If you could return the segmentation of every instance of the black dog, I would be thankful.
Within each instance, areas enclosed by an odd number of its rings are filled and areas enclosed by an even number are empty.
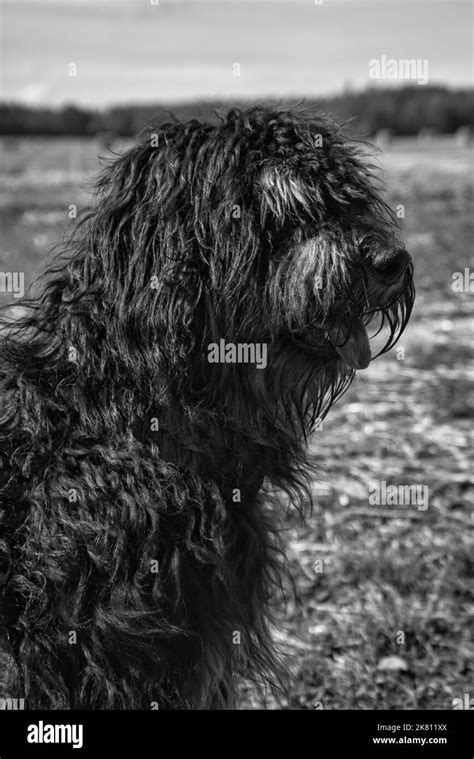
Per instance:
[[[313,427],[371,358],[367,325],[388,326],[387,351],[406,325],[414,298],[410,258],[397,238],[396,219],[379,196],[361,147],[348,140],[331,121],[303,112],[258,108],[231,112],[219,123],[170,123],[150,132],[102,173],[96,208],[83,216],[66,245],[67,258],[49,271],[40,296],[25,303],[26,315],[3,332],[1,351],[0,482],[1,620],[9,663],[3,695],[25,697],[26,708],[220,708],[235,705],[239,676],[277,681],[278,665],[268,633],[268,603],[280,574],[276,530],[263,496],[269,487],[282,488],[294,501],[305,499],[307,474],[306,439]]]

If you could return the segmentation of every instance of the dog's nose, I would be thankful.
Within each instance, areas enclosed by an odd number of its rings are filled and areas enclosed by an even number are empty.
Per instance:
[[[384,280],[393,281],[401,277],[411,263],[411,257],[407,251],[403,248],[399,248],[391,251],[379,251],[372,257],[371,261],[373,266],[377,272]]]

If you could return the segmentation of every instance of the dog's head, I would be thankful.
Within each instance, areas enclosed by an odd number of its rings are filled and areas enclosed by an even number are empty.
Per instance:
[[[404,328],[413,303],[412,265],[410,257],[399,238],[396,217],[378,194],[374,167],[364,160],[363,146],[343,136],[338,128],[327,119],[315,118],[303,113],[273,112],[257,109],[247,114],[231,112],[226,123],[242,134],[247,165],[241,169],[246,176],[245,192],[253,198],[252,210],[260,233],[257,266],[265,269],[265,302],[260,315],[274,338],[285,332],[309,350],[315,350],[328,361],[335,356],[352,369],[366,368],[371,357],[366,327],[375,320],[388,323],[390,335],[383,350],[388,350]]]
[[[95,241],[88,270],[91,281],[97,265],[113,289],[108,298],[113,323],[142,346],[154,346],[186,396],[223,398],[225,391],[241,393],[243,386],[273,388],[288,411],[296,405],[303,418],[319,416],[353,376],[354,370],[366,367],[371,359],[369,333],[389,328],[383,351],[391,347],[406,325],[414,299],[411,260],[398,236],[396,217],[379,196],[373,171],[360,144],[350,140],[329,120],[304,111],[277,110],[260,107],[245,111],[232,110],[220,123],[170,123],[143,133],[140,142],[104,172],[101,200],[88,239]],[[239,365],[238,352],[226,353],[225,345],[267,345],[266,381],[256,366]],[[220,345],[215,363],[209,362],[209,345]]]

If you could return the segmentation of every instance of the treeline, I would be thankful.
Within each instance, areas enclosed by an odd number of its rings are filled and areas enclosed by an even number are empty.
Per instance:
[[[425,127],[440,133],[454,133],[459,127],[474,124],[473,89],[451,90],[444,87],[414,85],[402,88],[378,89],[372,88],[360,93],[347,92],[338,96],[315,99],[304,99],[304,104],[332,114],[338,119],[346,122],[351,119],[350,128],[359,134],[373,135],[381,129],[391,129],[396,135],[414,135]],[[159,124],[170,119],[170,112],[182,119],[196,117],[214,121],[216,111],[223,113],[231,106],[244,107],[260,101],[206,101],[167,106],[161,104],[143,105],[125,105],[96,110],[70,105],[57,109],[42,107],[32,107],[16,103],[0,103],[0,135],[65,135],[88,136],[103,134],[130,136],[135,134],[147,124]],[[291,103],[296,101],[287,100],[267,102]]]

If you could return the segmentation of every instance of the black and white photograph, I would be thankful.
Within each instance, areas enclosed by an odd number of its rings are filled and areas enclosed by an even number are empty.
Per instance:
[[[167,728],[172,712],[305,711],[310,734],[318,733],[336,711],[341,739],[357,741],[359,714],[378,715],[364,738],[367,756],[464,756],[461,738],[447,721],[474,709],[474,516],[473,4],[461,0],[1,0],[0,157],[0,753],[2,759],[78,749],[79,756],[105,745],[103,735],[82,730],[91,713],[115,712],[114,726],[141,710],[154,731]],[[2,745],[2,729],[19,742]]]

